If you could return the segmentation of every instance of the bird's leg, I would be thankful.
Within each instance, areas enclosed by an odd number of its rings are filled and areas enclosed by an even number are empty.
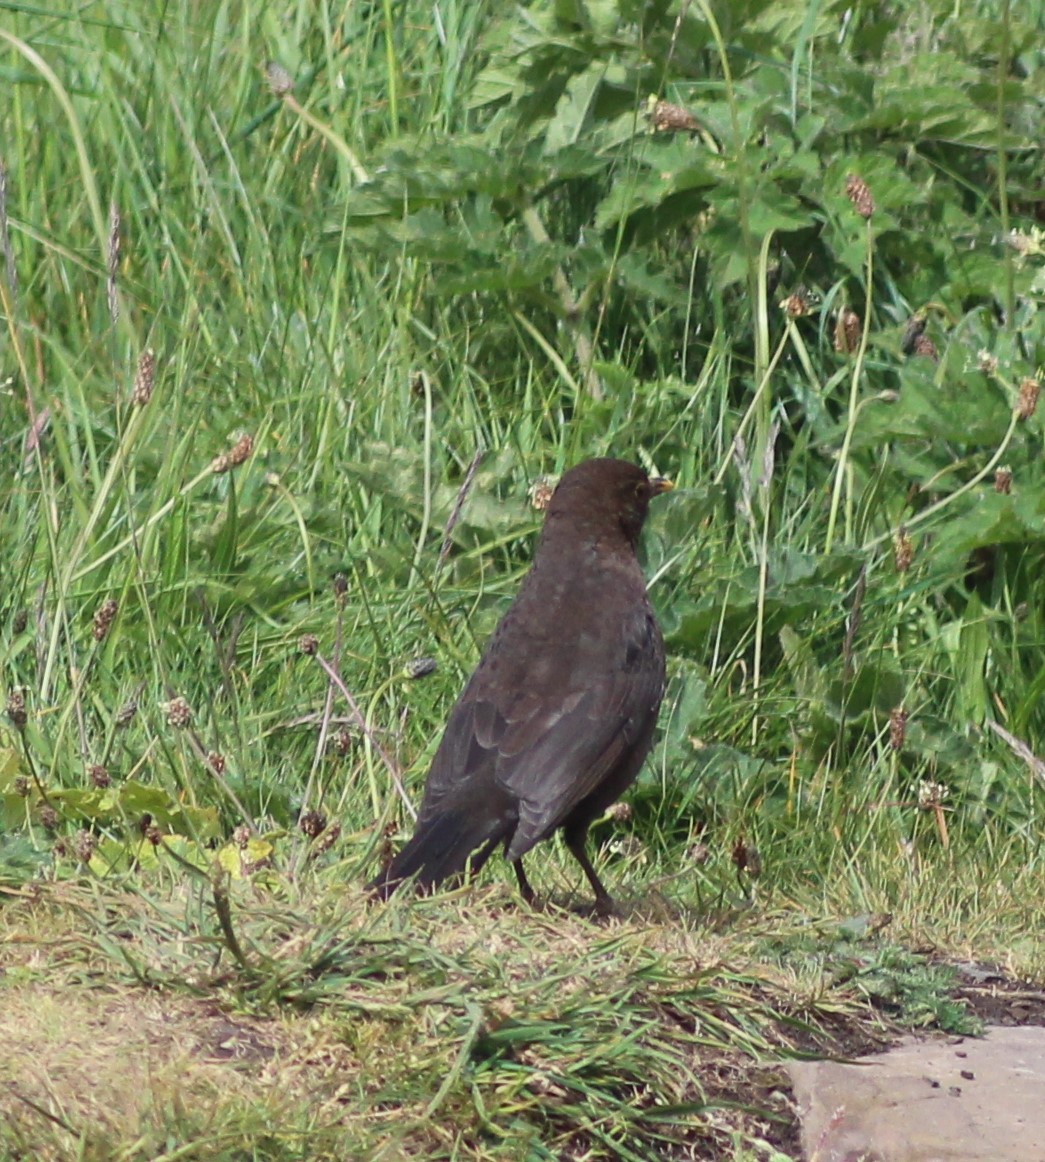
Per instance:
[[[587,825],[576,829],[567,828],[564,832],[564,837],[567,848],[579,863],[595,894],[594,911],[598,916],[607,917],[615,914],[617,909],[613,899],[601,881],[586,851]]]
[[[527,905],[534,908],[536,900],[536,895],[529,882],[524,870],[521,857],[512,861],[512,863],[518,883],[520,894]]]

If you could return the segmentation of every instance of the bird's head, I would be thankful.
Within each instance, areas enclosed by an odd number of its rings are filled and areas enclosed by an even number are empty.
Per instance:
[[[636,545],[647,515],[650,499],[674,487],[670,481],[659,477],[652,478],[640,467],[629,462],[606,458],[583,461],[563,475],[551,500],[548,511],[549,526],[562,525],[582,526],[577,532],[589,531],[600,537],[621,531],[632,546]]]

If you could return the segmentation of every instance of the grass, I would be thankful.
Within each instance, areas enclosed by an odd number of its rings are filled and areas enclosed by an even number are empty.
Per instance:
[[[173,3],[0,9],[0,63],[10,98],[1,112],[0,568],[0,928],[4,937],[2,1152],[52,1158],[775,1157],[796,1147],[778,1062],[791,1053],[867,1048],[900,1023],[961,1021],[924,954],[994,962],[1015,977],[1044,981],[1042,841],[1045,744],[1040,415],[1031,404],[1043,347],[1039,41],[1031,14],[988,3],[870,13],[788,3],[571,22],[536,3],[527,22],[488,6]],[[518,907],[496,860],[474,890],[368,910],[358,888],[403,836],[446,711],[525,570],[538,520],[530,489],[578,459],[608,452],[641,460],[678,482],[654,513],[642,551],[670,653],[669,689],[655,752],[620,815],[594,828],[600,865],[629,906],[607,929],[579,919],[575,867],[555,842],[533,856],[534,886],[557,906],[536,915]],[[646,132],[650,92],[699,114],[694,136]],[[864,218],[848,175],[864,180],[876,208]]]

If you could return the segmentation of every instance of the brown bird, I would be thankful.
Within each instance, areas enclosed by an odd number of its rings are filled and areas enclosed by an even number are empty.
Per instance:
[[[401,882],[414,876],[423,891],[470,867],[477,872],[499,843],[513,864],[523,898],[532,904],[534,895],[523,870],[522,856],[559,827],[594,891],[596,912],[608,915],[615,906],[586,853],[587,828],[634,781],[651,746],[665,681],[664,647],[635,551],[651,498],[673,486],[627,462],[593,458],[565,473],[551,499],[533,564],[452,711],[429,773],[414,836],[369,887],[386,900]]]

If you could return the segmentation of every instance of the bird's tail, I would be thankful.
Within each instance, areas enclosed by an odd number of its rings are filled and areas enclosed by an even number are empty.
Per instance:
[[[386,901],[402,882],[415,877],[418,888],[423,891],[432,889],[448,878],[465,870],[471,855],[471,870],[478,871],[489,857],[495,847],[512,829],[508,820],[491,815],[477,817],[474,807],[452,807],[421,824],[411,839],[380,874],[367,885],[367,889]]]

